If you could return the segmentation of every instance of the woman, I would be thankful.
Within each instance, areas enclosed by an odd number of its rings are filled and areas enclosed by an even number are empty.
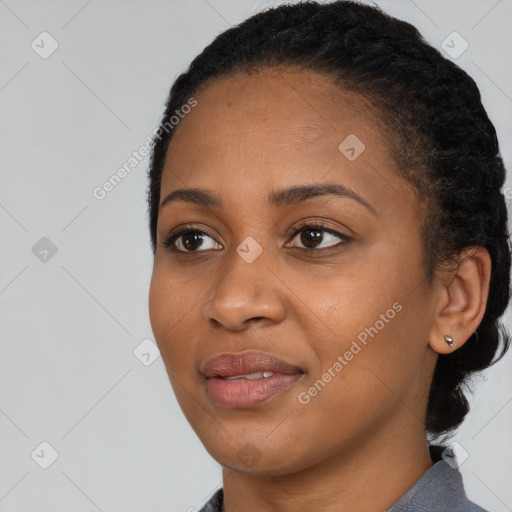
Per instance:
[[[498,321],[509,300],[510,255],[505,202],[500,190],[506,176],[493,126],[482,106],[474,80],[424,41],[414,27],[369,6],[341,0],[325,5],[309,2],[272,8],[219,35],[174,83],[153,149],[148,196],[151,235],[155,259],[149,299],[151,325],[175,393],[185,416],[211,455],[223,466],[223,485],[202,511],[302,510],[346,511],[483,511],[466,497],[459,471],[443,445],[429,445],[429,440],[454,432],[469,411],[462,387],[472,373],[486,368],[509,347],[509,339]]]

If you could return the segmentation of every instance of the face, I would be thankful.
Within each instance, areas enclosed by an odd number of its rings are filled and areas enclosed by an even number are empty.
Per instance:
[[[360,97],[342,90],[318,74],[285,70],[236,75],[214,81],[194,96],[198,103],[179,125],[170,144],[162,178],[157,247],[149,299],[151,325],[175,393],[184,414],[210,454],[225,467],[252,474],[288,474],[338,456],[347,456],[356,447],[398,438],[403,429],[420,428],[435,358],[428,346],[435,303],[423,264],[422,215],[414,190],[396,174],[397,167],[375,110]],[[200,189],[207,194],[179,194],[165,201],[169,194],[182,189]],[[276,357],[290,366],[274,366],[267,357]],[[172,238],[167,248],[166,239],[182,228],[189,230]],[[228,379],[252,372],[254,379]],[[210,365],[212,357],[227,355]],[[270,377],[258,373],[274,369]]]

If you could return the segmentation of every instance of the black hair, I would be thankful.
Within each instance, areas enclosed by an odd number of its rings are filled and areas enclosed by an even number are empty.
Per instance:
[[[506,309],[510,295],[510,269],[511,259],[505,199],[501,191],[505,178],[505,170],[500,153],[495,129],[482,104],[478,87],[470,76],[425,41],[413,25],[389,16],[376,7],[345,0],[322,4],[312,1],[282,5],[261,12],[220,34],[193,60],[188,69],[177,78],[172,86],[158,134],[155,138],[149,170],[148,207],[152,248],[155,253],[161,178],[168,146],[175,130],[161,130],[174,113],[189,102],[190,98],[213,80],[239,73],[271,68],[289,67],[317,72],[333,81],[345,90],[355,92],[373,104],[381,119],[389,128],[386,135],[401,176],[414,185],[418,201],[426,205],[423,230],[426,277],[431,279],[436,269],[470,246],[482,246],[488,250],[492,263],[489,294],[484,316],[479,326],[464,345],[449,354],[439,355],[429,392],[425,428],[432,435],[445,434],[458,427],[470,409],[465,393],[471,375],[488,367],[502,357],[510,345],[510,338],[504,327],[498,320]],[[501,344],[501,354],[495,358]]]

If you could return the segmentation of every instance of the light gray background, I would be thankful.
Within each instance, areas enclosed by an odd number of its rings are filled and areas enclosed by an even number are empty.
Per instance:
[[[221,468],[206,452],[178,408],[160,357],[147,367],[132,352],[145,338],[153,339],[146,304],[152,265],[145,204],[147,157],[101,202],[91,195],[141,146],[158,123],[171,82],[215,35],[272,2],[252,0],[106,1],[72,1],[0,0],[0,49],[2,62],[0,80],[0,163],[1,167],[0,212],[2,239],[0,283],[1,339],[0,378],[0,512],[184,511],[198,509],[221,483]],[[506,165],[512,168],[512,74],[510,65],[512,0],[383,0],[376,2],[391,14],[413,23],[436,48],[452,31],[458,31],[470,46],[456,61],[478,82],[487,110],[497,129]],[[461,467],[469,496],[492,512],[512,511],[512,357],[511,353],[479,381],[470,416],[455,439],[470,455]],[[30,45],[45,30],[60,44],[51,56],[43,60]],[[43,262],[31,250],[43,236],[57,246],[57,253]],[[50,462],[50,450],[39,445],[46,440],[58,453],[58,459],[46,470],[37,465]]]

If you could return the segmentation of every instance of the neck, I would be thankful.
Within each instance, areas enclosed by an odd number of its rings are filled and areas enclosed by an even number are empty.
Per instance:
[[[270,470],[266,475],[254,475],[223,469],[224,500],[221,512],[254,512],[263,510],[275,512],[303,512],[307,510],[322,510],[326,512],[357,512],[382,511],[392,506],[406,491],[412,487],[433,464],[426,442],[423,425],[410,414],[398,429],[380,429],[376,435],[353,448],[342,449],[320,463],[292,474],[274,476]]]

